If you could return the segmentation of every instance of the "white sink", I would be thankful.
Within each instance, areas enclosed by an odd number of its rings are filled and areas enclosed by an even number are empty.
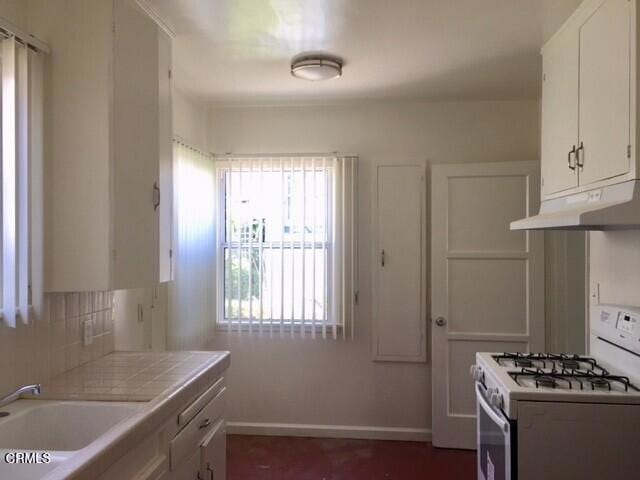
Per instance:
[[[21,479],[29,479],[40,478],[78,451],[87,446],[117,424],[139,411],[143,404],[137,403],[112,402],[19,400],[0,410],[10,412],[10,416],[0,418],[0,478]],[[10,463],[16,452],[25,452],[46,453],[51,457],[50,463]]]

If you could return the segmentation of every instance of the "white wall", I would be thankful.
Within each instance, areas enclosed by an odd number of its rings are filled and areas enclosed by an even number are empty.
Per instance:
[[[433,103],[387,103],[360,105],[241,108],[213,108],[209,116],[209,150],[216,152],[252,153],[321,152],[337,151],[358,153],[361,158],[359,188],[360,294],[360,304],[357,310],[355,342],[343,341],[238,336],[234,333],[217,333],[211,348],[232,350],[232,363],[229,378],[229,421],[333,425],[377,426],[399,428],[431,429],[431,364],[373,363],[371,358],[370,211],[372,165],[386,163],[403,163],[426,160],[432,163],[505,161],[537,159],[539,154],[538,101],[515,102]]]
[[[179,139],[200,149],[204,150],[207,145],[207,107],[202,103],[176,88],[174,88],[172,94],[173,126],[174,135]]]
[[[611,232],[590,232],[590,303],[609,303],[633,306],[640,306],[640,231],[615,231]],[[598,284],[599,286],[599,300],[597,296]]]
[[[614,304],[630,306],[640,308],[640,230],[631,230],[627,231],[590,232],[589,293],[589,307],[599,304]]]
[[[585,319],[587,300],[586,296],[587,284],[586,278],[587,262],[587,233],[579,231],[546,231],[545,236],[545,308],[546,327],[545,334],[547,352],[560,353],[586,353],[586,323]]]
[[[27,29],[27,24],[28,2],[24,0],[0,0],[0,17],[4,18],[23,30]]]

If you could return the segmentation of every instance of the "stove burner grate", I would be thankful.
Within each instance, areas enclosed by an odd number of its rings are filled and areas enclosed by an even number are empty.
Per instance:
[[[572,359],[561,359],[560,362],[561,367],[566,370],[577,370],[580,368],[580,364],[578,360]]]
[[[597,361],[591,357],[579,355],[536,353],[523,353],[519,352],[513,353],[506,352],[501,354],[492,356],[499,365],[506,366],[514,365],[519,368],[541,367],[555,371],[559,369],[571,371],[576,370],[592,371],[598,375],[609,375],[608,371],[599,365]]]
[[[534,377],[536,388],[543,387],[552,388],[556,388],[557,384],[556,379],[550,376],[546,375],[540,375]]]
[[[591,386],[591,390],[613,390],[613,384],[620,385],[626,391],[632,390],[636,392],[640,392],[640,388],[631,383],[628,377],[605,374],[601,374],[592,370],[578,370],[546,371],[536,367],[533,368],[523,368],[519,371],[514,371],[508,372],[519,386],[527,386],[520,381],[526,378],[533,379],[536,388],[558,388],[565,387],[570,390],[575,386],[579,386],[580,390],[584,390],[585,383]]]
[[[592,390],[599,389],[607,389],[611,392],[611,382],[605,378],[601,377],[591,377],[593,378],[588,378],[587,381],[591,384]]]
[[[516,367],[529,368],[533,366],[533,363],[531,359],[523,358],[517,358],[514,360],[514,364]]]

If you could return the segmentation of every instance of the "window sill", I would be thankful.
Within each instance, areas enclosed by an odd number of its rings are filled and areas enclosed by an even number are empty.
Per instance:
[[[216,322],[216,331],[229,332],[247,332],[278,333],[302,332],[312,334],[314,331],[322,335],[325,331],[327,336],[332,335],[334,327],[336,332],[342,332],[343,324],[327,324],[315,323],[315,326],[311,323],[294,323],[264,322],[261,323],[257,321],[251,322],[247,320],[239,324],[236,322]]]

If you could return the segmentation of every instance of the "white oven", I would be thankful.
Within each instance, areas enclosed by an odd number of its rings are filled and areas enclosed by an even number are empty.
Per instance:
[[[477,406],[477,459],[479,480],[599,480],[603,478],[614,478],[622,480],[639,478],[637,460],[640,454],[639,440],[640,424],[640,308],[606,305],[592,306],[590,322],[590,349],[588,355],[533,353],[478,353],[470,372],[474,380]]]
[[[481,382],[476,382],[477,416],[477,442],[478,480],[512,480],[516,478],[512,473],[512,446],[516,446],[513,438],[514,430],[510,421],[499,408],[491,405],[486,387]]]

